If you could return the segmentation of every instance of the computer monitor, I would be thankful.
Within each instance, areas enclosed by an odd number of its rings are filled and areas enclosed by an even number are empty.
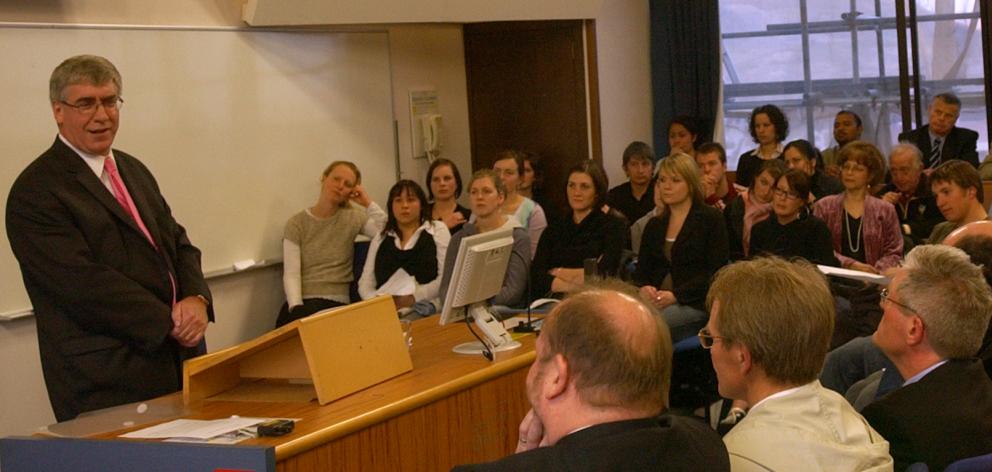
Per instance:
[[[479,328],[488,347],[478,342],[460,344],[454,348],[454,352],[468,354],[481,354],[488,351],[495,352],[513,349],[520,346],[519,342],[514,341],[496,316],[490,312],[488,300],[498,294],[502,287],[513,248],[512,229],[504,229],[470,236],[462,239],[457,253],[445,298],[443,302],[439,324],[444,325],[467,318]]]

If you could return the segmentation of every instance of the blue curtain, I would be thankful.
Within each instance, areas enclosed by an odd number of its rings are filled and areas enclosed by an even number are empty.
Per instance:
[[[699,120],[701,128],[700,142],[711,141],[718,107],[719,84],[721,79],[720,52],[719,10],[717,0],[650,0],[651,66],[652,78],[654,147],[659,156],[669,155],[667,128],[671,118],[681,114],[691,115]]]

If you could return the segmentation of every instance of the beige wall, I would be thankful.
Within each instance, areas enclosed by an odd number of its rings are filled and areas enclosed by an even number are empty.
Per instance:
[[[470,169],[468,119],[461,25],[404,25],[400,26],[372,26],[361,29],[389,30],[393,86],[394,118],[398,120],[399,166],[402,176],[423,182],[427,164],[422,160],[413,160],[410,140],[408,89],[431,87],[437,89],[443,119],[442,156],[452,159],[467,173]],[[211,26],[245,26],[241,19],[240,2],[229,0],[180,0],[168,2],[113,0],[84,2],[0,2],[0,20],[11,22],[40,22],[88,24],[175,25]],[[0,436],[29,433],[54,421],[41,374],[34,319],[27,318],[0,324],[0,362],[5,382],[0,383]],[[211,280],[218,321],[208,329],[209,349],[216,350],[255,337],[271,327],[282,299],[281,268],[277,266]]]
[[[648,2],[641,0],[606,0],[596,23],[597,47],[603,155],[603,162],[612,187],[627,180],[621,165],[622,151],[631,141],[640,140],[652,145],[652,108],[649,54],[649,15]]]

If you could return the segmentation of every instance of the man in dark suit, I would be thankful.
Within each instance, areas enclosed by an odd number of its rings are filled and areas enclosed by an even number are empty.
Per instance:
[[[574,295],[559,304],[545,320],[536,344],[536,359],[527,376],[527,391],[532,407],[520,426],[517,454],[492,463],[458,467],[454,470],[506,471],[529,470],[611,471],[670,470],[729,470],[728,454],[715,432],[696,420],[663,414],[667,401],[671,369],[672,344],[668,331],[658,314],[635,297],[608,290],[593,290]]]
[[[955,126],[961,110],[961,100],[955,95],[949,92],[936,95],[928,108],[929,124],[922,127],[908,132],[901,133],[898,138],[900,142],[908,142],[915,145],[922,151],[924,168],[929,170],[935,168],[940,164],[952,159],[964,160],[977,169],[979,165],[977,151],[977,143],[978,135],[975,131]]]
[[[943,470],[954,461],[989,453],[992,449],[992,383],[978,360],[973,357],[980,347],[992,313],[992,297],[981,269],[973,264],[962,250],[948,246],[925,245],[916,247],[907,255],[904,265],[898,269],[882,299],[883,317],[873,337],[874,342],[892,362],[906,381],[902,386],[865,407],[862,413],[872,426],[890,442],[890,450],[899,471],[917,462],[927,463],[930,470]]]
[[[51,403],[58,422],[71,419],[83,412],[148,399],[181,389],[181,362],[203,350],[203,336],[212,313],[209,291],[200,268],[200,251],[190,243],[182,226],[175,221],[150,172],[135,158],[112,147],[120,119],[122,80],[115,66],[100,56],[75,56],[58,65],[50,79],[50,101],[59,133],[52,146],[25,169],[11,187],[6,210],[7,233],[36,316],[42,367]]]

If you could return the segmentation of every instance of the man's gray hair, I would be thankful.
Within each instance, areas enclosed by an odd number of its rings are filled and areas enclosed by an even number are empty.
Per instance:
[[[980,347],[992,314],[992,292],[985,280],[981,268],[973,264],[966,253],[958,248],[941,245],[922,245],[914,248],[907,256],[903,265],[906,275],[898,289],[904,304],[911,308],[924,322],[930,345],[936,354],[945,359],[969,358],[975,356]]]
[[[121,76],[117,69],[110,61],[103,57],[91,55],[79,55],[68,58],[55,68],[50,79],[50,102],[54,103],[65,99],[63,94],[66,87],[78,84],[88,84],[99,86],[112,82],[116,87],[118,96],[122,93],[122,81]]]
[[[901,154],[905,154],[910,155],[913,159],[913,163],[914,169],[918,170],[922,169],[923,163],[923,156],[921,150],[914,144],[906,142],[901,142],[892,147],[889,157],[890,166],[892,157]]]

